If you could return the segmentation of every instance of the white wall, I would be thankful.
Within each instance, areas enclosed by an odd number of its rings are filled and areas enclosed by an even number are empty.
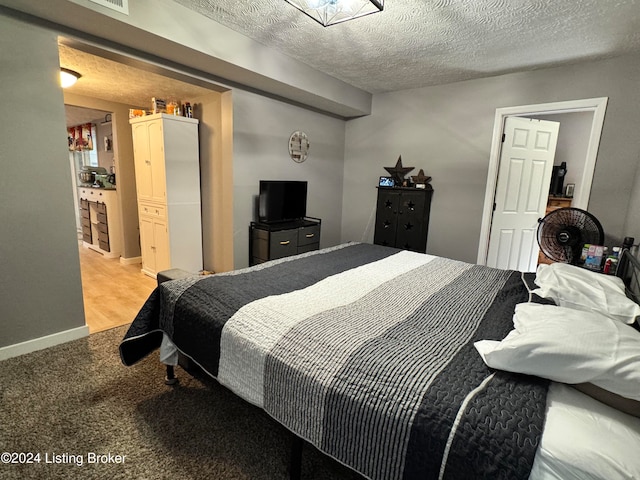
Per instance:
[[[424,169],[426,174],[432,176],[434,189],[427,252],[471,262],[476,260],[495,112],[496,108],[547,103],[588,98],[609,97],[590,201],[589,209],[601,222],[612,242],[629,234],[632,227],[626,220],[630,195],[633,187],[640,150],[640,137],[636,134],[640,120],[640,88],[640,56],[633,55],[604,61],[513,74],[440,86],[374,95],[372,115],[349,121],[347,125],[345,155],[345,183],[342,231],[342,239],[373,240],[372,214],[375,206],[376,184],[379,176],[385,174],[383,166],[393,166],[400,154],[404,165]]]
[[[241,90],[233,90],[233,105],[234,131],[233,137],[234,199],[234,268],[240,268],[248,265],[248,240],[249,222],[256,220],[254,204],[259,193],[259,180],[307,180],[308,186],[307,215],[322,218],[321,247],[334,245],[340,242],[343,182],[343,168],[345,133],[345,122],[337,119]],[[308,135],[310,143],[309,158],[304,162],[299,164],[290,159],[288,152],[289,135],[297,130],[304,131]]]
[[[67,143],[62,91],[57,85],[59,67],[56,36],[49,32],[0,16],[0,90],[3,94],[3,114],[0,132],[0,266],[0,347],[85,326],[72,186]]]

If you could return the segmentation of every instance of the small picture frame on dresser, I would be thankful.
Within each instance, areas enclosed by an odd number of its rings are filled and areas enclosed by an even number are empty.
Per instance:
[[[565,197],[571,198],[574,196],[575,184],[571,183],[570,183],[566,185],[565,193]]]

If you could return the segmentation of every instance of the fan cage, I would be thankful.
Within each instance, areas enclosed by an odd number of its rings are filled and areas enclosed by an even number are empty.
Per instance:
[[[539,220],[537,238],[541,251],[550,259],[557,262],[576,264],[580,262],[582,251],[585,244],[592,244],[601,245],[604,241],[604,232],[600,223],[595,216],[584,210],[573,207],[567,207],[554,210]]]

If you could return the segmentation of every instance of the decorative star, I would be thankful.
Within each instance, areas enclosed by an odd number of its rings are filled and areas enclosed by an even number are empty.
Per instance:
[[[402,185],[406,174],[415,169],[415,167],[402,167],[402,161],[401,157],[400,155],[395,166],[396,167],[383,167],[396,181],[396,185]]]
[[[415,226],[409,222],[406,224],[404,224],[405,231],[406,230],[410,230]]]
[[[425,176],[423,169],[420,169],[419,174],[415,176],[411,176],[412,180],[414,184],[427,184],[431,181],[432,177],[428,176]]]

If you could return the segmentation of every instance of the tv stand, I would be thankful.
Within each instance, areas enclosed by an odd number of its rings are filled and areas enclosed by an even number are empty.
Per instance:
[[[299,254],[319,249],[321,220],[313,217],[305,217],[298,220],[274,223],[251,222],[249,236],[249,262],[251,266],[271,260]]]

